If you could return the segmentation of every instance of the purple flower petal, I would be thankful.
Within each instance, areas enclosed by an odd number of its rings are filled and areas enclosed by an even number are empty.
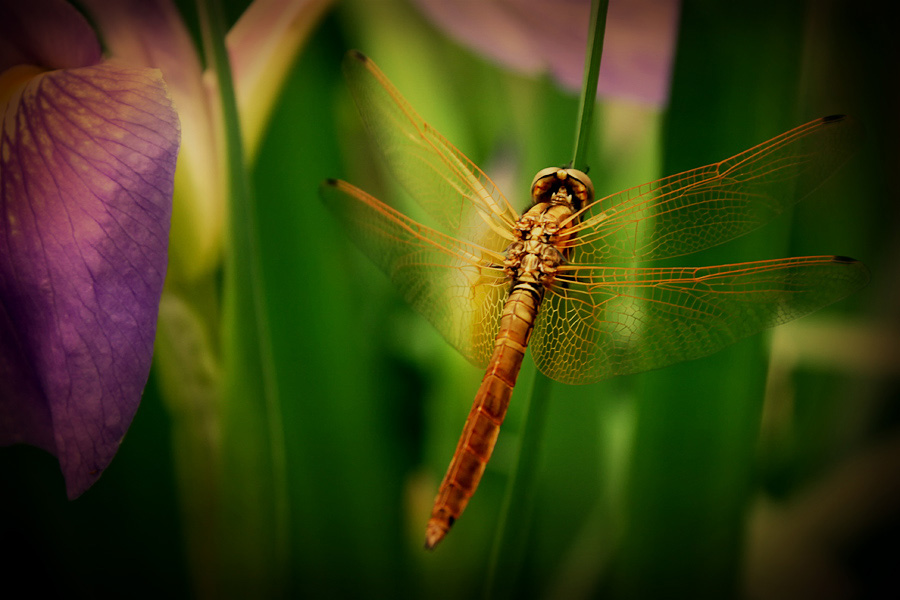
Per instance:
[[[87,66],[97,64],[101,58],[101,49],[95,34],[86,20],[72,5],[63,0],[0,0],[0,73],[14,65],[27,64],[53,69]]]
[[[135,413],[149,372],[159,303],[167,262],[167,248],[173,179],[179,139],[179,121],[158,71],[103,65],[38,74],[20,87],[0,107],[3,126],[0,136],[0,444],[31,443],[52,451],[59,459],[70,499],[78,496],[94,482],[113,457]]]
[[[178,198],[173,217],[172,244],[170,258],[170,276],[178,280],[193,279],[206,275],[218,265],[221,258],[225,213],[225,178],[221,152],[221,129],[217,95],[209,93],[211,80],[204,80],[202,65],[188,30],[173,2],[169,0],[82,0],[81,4],[97,27],[104,46],[111,56],[132,66],[160,68],[182,122],[181,164],[178,176]]]
[[[547,70],[567,89],[578,91],[582,82],[591,0],[501,0],[490,2],[467,0],[416,0],[423,13],[455,39],[512,69],[534,76]],[[609,3],[598,89],[599,94],[660,106],[667,103],[677,31],[679,0],[614,0]]]

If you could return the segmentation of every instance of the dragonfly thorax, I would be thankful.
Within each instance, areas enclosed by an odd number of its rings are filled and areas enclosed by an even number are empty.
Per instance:
[[[548,288],[552,283],[558,268],[564,261],[564,255],[557,246],[565,239],[571,237],[567,233],[573,213],[571,205],[553,202],[542,202],[533,206],[516,222],[514,230],[517,239],[509,245],[506,252],[505,267],[512,280],[514,285],[519,282],[538,284]]]
[[[534,204],[515,222],[514,231],[517,239],[506,250],[505,268],[512,280],[514,287],[517,283],[536,284],[546,288],[552,284],[558,268],[565,260],[563,248],[572,235],[570,231],[576,220],[575,215],[581,207],[591,202],[593,198],[593,186],[586,174],[578,170],[549,168],[539,172],[533,181],[531,191]]]

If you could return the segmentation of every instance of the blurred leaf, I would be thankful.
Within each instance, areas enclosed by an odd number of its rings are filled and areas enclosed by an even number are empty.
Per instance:
[[[735,595],[744,536],[744,521],[755,479],[755,445],[759,427],[766,371],[765,338],[759,335],[707,358],[638,376],[639,414],[629,492],[627,526],[614,577],[616,594],[625,597],[729,597]],[[711,2],[687,2],[683,9],[671,107],[667,117],[666,174],[725,158],[802,122],[796,111],[803,32],[802,8],[798,3],[752,2],[724,5]],[[767,225],[765,234],[752,234],[711,250],[677,260],[681,264],[704,265],[786,256],[787,236],[784,222]]]

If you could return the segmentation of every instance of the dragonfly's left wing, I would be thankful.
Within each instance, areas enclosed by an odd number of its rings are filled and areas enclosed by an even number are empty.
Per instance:
[[[741,339],[812,312],[852,293],[868,282],[868,271],[862,263],[844,257],[816,256],[697,268],[634,268],[563,266],[541,305],[531,344],[535,365],[547,376],[568,384],[591,383],[617,375],[635,373],[709,355]]]
[[[480,169],[416,113],[370,58],[352,50],[345,58],[343,68],[352,94],[369,132],[377,143],[392,173],[405,190],[425,209],[443,231],[496,251],[502,251],[513,239],[511,231],[518,215],[500,191]]]
[[[450,344],[478,367],[485,367],[493,349],[494,338],[499,328],[501,311],[509,289],[508,278],[503,269],[503,255],[451,237],[420,224],[352,185],[339,180],[328,180],[321,187],[320,192],[325,204],[336,216],[351,239],[387,274],[406,301],[431,322]]]

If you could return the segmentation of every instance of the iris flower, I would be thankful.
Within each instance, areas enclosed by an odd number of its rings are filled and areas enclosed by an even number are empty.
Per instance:
[[[58,457],[70,499],[78,496],[94,483],[113,458],[137,410],[151,364],[161,295],[166,276],[184,285],[213,273],[221,261],[226,189],[222,157],[222,129],[212,76],[205,75],[188,31],[170,0],[86,0],[80,4],[90,21],[65,0],[0,0],[0,113],[3,125],[0,140],[0,445],[27,443],[44,449]],[[300,44],[328,1],[255,1],[228,36],[236,93],[241,111],[245,149],[252,156],[277,92]]]
[[[3,118],[0,161],[0,444],[29,443],[55,454],[61,464],[69,497],[76,497],[92,485],[114,456],[136,411],[150,368],[158,306],[165,278],[174,175],[180,132],[178,117],[159,71],[113,63],[102,58],[98,39],[83,16],[65,2],[50,0],[2,1],[3,23],[0,27],[0,108]]]

